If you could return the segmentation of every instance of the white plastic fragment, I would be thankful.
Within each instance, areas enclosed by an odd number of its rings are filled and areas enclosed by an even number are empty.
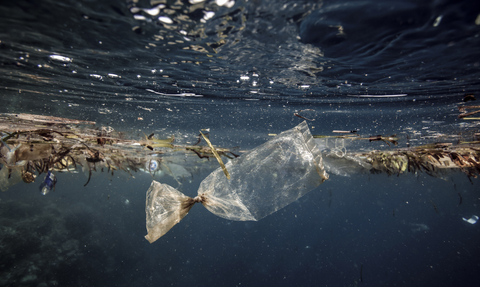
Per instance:
[[[120,76],[116,74],[110,73],[106,75],[110,78],[120,78]]]
[[[161,22],[168,24],[173,24],[173,20],[170,18],[166,16],[161,16],[157,19]]]
[[[104,78],[100,75],[96,74],[90,74],[90,77],[100,80]]]
[[[52,60],[58,61],[66,63],[69,63],[73,61],[72,58],[67,57],[59,55],[54,54],[49,56],[49,58]]]
[[[475,215],[474,214],[471,218],[467,219],[463,217],[461,218],[465,221],[471,224],[476,224],[479,218],[479,217]]]

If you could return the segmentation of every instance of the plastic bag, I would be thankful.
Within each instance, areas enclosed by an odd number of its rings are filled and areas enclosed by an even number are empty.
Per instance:
[[[155,241],[166,233],[186,215],[194,204],[193,199],[189,197],[172,187],[166,184],[162,184],[154,180],[147,192],[146,204],[147,228],[148,234],[144,237],[151,243]]]
[[[146,207],[148,235],[144,237],[151,243],[161,237],[184,217],[196,202],[202,203],[210,212],[227,219],[239,221],[256,221],[282,208],[296,200],[325,181],[328,177],[323,167],[322,157],[308,128],[308,124],[304,122],[294,128],[283,132],[264,144],[237,158],[230,161],[225,165],[232,179],[227,179],[222,169],[218,168],[202,181],[198,190],[198,196],[191,198],[170,186],[153,181],[147,193]]]

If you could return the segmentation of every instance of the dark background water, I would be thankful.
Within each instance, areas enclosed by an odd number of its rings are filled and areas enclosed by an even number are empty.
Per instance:
[[[135,139],[154,131],[161,137],[174,136],[194,142],[199,129],[210,128],[212,141],[219,146],[252,148],[268,140],[268,133],[279,133],[301,122],[293,113],[309,108],[302,115],[316,120],[308,124],[314,134],[330,134],[333,129],[357,130],[364,135],[399,134],[401,146],[422,144],[433,141],[456,141],[458,135],[470,139],[469,133],[478,131],[478,122],[458,119],[458,107],[466,94],[476,94],[479,88],[480,4],[476,1],[236,1],[220,6],[214,1],[165,1],[1,1],[0,6],[0,112],[33,113],[91,120],[127,133]],[[477,286],[479,228],[461,220],[478,213],[478,181],[457,173],[446,181],[423,174],[394,177],[360,174],[344,177],[332,175],[329,181],[286,208],[258,222],[231,222],[216,217],[200,206],[195,206],[184,220],[153,245],[144,240],[145,230],[144,199],[152,177],[143,173],[129,179],[96,175],[85,188],[86,177],[81,174],[59,174],[56,192],[40,197],[37,186],[20,184],[1,194],[1,284],[8,286],[161,286],[165,285],[224,286],[426,286]],[[199,183],[212,169],[207,168],[182,185],[182,191],[194,196]],[[350,144],[348,150],[388,148],[384,143]],[[159,180],[175,185],[175,180],[164,176]]]

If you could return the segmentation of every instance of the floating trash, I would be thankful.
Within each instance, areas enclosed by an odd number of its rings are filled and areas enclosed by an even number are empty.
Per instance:
[[[479,217],[475,215],[474,214],[471,218],[467,219],[463,217],[461,218],[465,221],[471,224],[476,224],[479,218]]]
[[[455,143],[439,142],[414,147],[400,148],[396,147],[402,139],[394,135],[361,136],[358,131],[334,130],[334,135],[311,135],[306,121],[296,127],[282,133],[260,146],[250,151],[242,151],[242,155],[233,153],[231,149],[213,146],[205,135],[199,135],[195,144],[177,143],[174,135],[168,135],[158,140],[153,133],[140,139],[125,138],[125,134],[108,127],[97,127],[95,122],[29,114],[0,114],[0,190],[4,191],[19,182],[32,183],[42,174],[46,175],[40,187],[41,193],[45,195],[55,188],[56,180],[54,173],[62,172],[75,173],[81,170],[88,177],[85,186],[89,183],[93,172],[101,172],[113,176],[114,172],[125,172],[132,176],[134,172],[147,172],[155,176],[171,175],[181,187],[181,181],[190,180],[193,174],[204,168],[212,169],[214,162],[208,159],[216,158],[221,167],[216,170],[203,180],[198,190],[198,196],[190,198],[171,186],[154,181],[147,193],[146,205],[148,240],[153,242],[162,236],[183,218],[195,203],[201,203],[214,214],[230,220],[247,221],[256,221],[290,204],[320,184],[328,178],[327,172],[331,174],[348,175],[365,172],[393,175],[423,172],[431,176],[442,177],[447,173],[461,171],[471,178],[480,175],[480,141],[464,141],[455,136]],[[344,143],[349,140],[365,144],[361,149],[352,150]],[[365,145],[378,146],[379,142],[390,148],[381,150],[369,149]],[[475,215],[468,219],[462,219],[474,225],[480,218]],[[187,142],[195,142],[193,137]]]
[[[192,199],[169,185],[153,181],[147,192],[146,201],[146,223],[148,233],[145,237],[151,244],[165,234],[184,218],[195,203],[202,203],[209,211],[222,218],[238,221],[257,221],[279,210],[295,201],[328,179],[328,175],[324,172],[321,153],[317,147],[305,121],[296,127],[280,134],[274,138],[224,165],[220,162],[221,166],[202,181],[198,190],[198,196]]]
[[[49,58],[52,60],[58,61],[60,62],[69,63],[73,61],[72,58],[67,57],[59,55],[54,54],[49,56]]]
[[[47,194],[53,189],[55,189],[55,187],[57,180],[54,174],[50,171],[48,171],[48,172],[43,183],[41,184],[39,188],[41,192],[42,195],[46,195]]]
[[[159,167],[159,164],[157,160],[152,159],[146,162],[146,170],[151,173],[155,173]]]

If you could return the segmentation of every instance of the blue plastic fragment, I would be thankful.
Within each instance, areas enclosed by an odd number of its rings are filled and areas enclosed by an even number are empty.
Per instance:
[[[41,184],[39,188],[41,192],[42,195],[45,195],[55,188],[55,183],[56,185],[57,180],[54,174],[50,171],[48,171],[48,172],[43,183]]]

